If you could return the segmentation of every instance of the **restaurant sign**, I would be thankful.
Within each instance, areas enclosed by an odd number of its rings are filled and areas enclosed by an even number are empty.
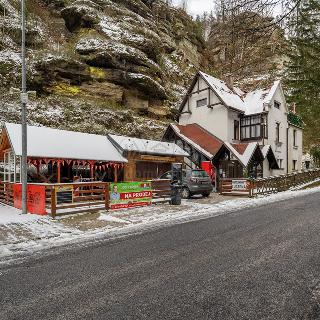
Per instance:
[[[129,208],[150,205],[152,200],[152,191],[151,182],[126,182],[122,183],[110,183],[110,209],[116,209]]]
[[[243,191],[247,190],[248,186],[248,181],[246,180],[232,180],[232,190],[235,191]]]
[[[27,191],[27,210],[29,213],[42,215],[46,215],[46,202],[45,204],[46,199],[45,186],[37,185],[32,185],[28,184]],[[20,184],[14,184],[13,189],[14,203],[14,207],[20,209],[22,208],[22,185]]]

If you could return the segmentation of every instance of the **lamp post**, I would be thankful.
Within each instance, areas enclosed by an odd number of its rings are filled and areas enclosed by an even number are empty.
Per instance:
[[[26,46],[25,42],[26,34],[26,15],[25,0],[21,0],[21,27],[22,33],[21,52],[22,72],[21,105],[21,109],[22,145],[21,173],[22,191],[22,213],[27,215],[27,118],[27,107],[28,97],[26,85]]]

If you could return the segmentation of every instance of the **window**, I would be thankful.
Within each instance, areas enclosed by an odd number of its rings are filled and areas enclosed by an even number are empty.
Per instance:
[[[296,147],[297,145],[297,130],[294,130],[293,133],[293,146]]]
[[[207,98],[203,98],[205,99],[197,100],[196,105],[197,103],[197,107],[207,106]]]
[[[279,168],[282,169],[283,169],[282,164],[283,166],[283,159],[279,159],[277,160],[278,162]]]
[[[296,166],[297,162],[297,160],[293,160],[293,171],[296,171],[297,170]]]
[[[276,123],[276,142],[279,143],[280,141],[280,123]]]
[[[234,120],[234,140],[239,140],[239,122],[238,120]]]
[[[274,101],[274,107],[278,109],[280,109],[280,103],[276,101]]]
[[[257,139],[262,138],[262,133],[263,135],[261,122],[262,120],[261,115],[256,115],[258,116],[253,116],[243,117],[241,120],[241,139],[245,140],[248,139]]]

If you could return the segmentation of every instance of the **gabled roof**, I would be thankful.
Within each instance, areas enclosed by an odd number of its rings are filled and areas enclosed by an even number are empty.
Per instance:
[[[215,136],[197,124],[193,124],[183,125],[175,124],[171,123],[169,127],[175,132],[175,134],[185,141],[205,156],[210,159],[214,158],[213,157],[220,148],[223,142]]]
[[[247,115],[261,113],[265,111],[267,111],[265,107],[266,105],[270,104],[278,88],[282,86],[280,81],[275,81],[272,86],[266,89],[258,89],[247,93],[244,98],[244,102],[246,110],[245,114]]]
[[[224,142],[223,144],[212,161],[216,166],[225,150],[229,150],[231,154],[233,154],[237,159],[243,166],[243,167],[247,167],[255,155],[259,156],[262,161],[267,158],[269,162],[270,168],[275,169],[279,169],[279,167],[275,157],[272,149],[270,145],[263,146],[263,147],[258,144],[258,142],[244,143],[234,143]]]
[[[256,150],[258,149],[261,154],[262,158],[263,158],[259,145],[257,142],[245,143],[239,143],[237,144],[226,142],[224,144],[241,163],[244,167],[247,167],[251,160]]]
[[[125,136],[112,135],[108,135],[111,142],[123,151],[134,151],[139,153],[156,155],[179,156],[189,156],[189,154],[177,145],[173,143],[166,142],[153,140],[149,140],[129,137]]]
[[[234,109],[246,115],[258,114],[267,111],[266,107],[272,100],[275,94],[277,89],[280,88],[283,95],[280,81],[275,81],[270,88],[263,89],[259,89],[246,93],[245,93],[240,89],[236,87],[231,88],[223,81],[207,74],[203,72],[199,71],[195,76],[188,90],[188,92],[180,106],[179,111],[181,112],[187,100],[188,95],[190,94],[199,76],[206,82],[211,89],[217,96],[223,105],[229,108]]]
[[[225,82],[221,80],[202,72],[199,72],[199,74],[207,83],[210,87],[227,107],[230,107],[238,110],[241,112],[245,112],[245,109],[243,101],[241,97],[242,92],[241,89],[237,88],[232,88],[234,89],[229,88]]]
[[[271,169],[280,169],[279,165],[276,158],[271,146],[272,145],[265,145],[262,147],[260,147],[263,155],[264,159],[267,158],[269,162],[269,165]]]
[[[45,158],[64,159],[89,160],[112,162],[127,162],[127,161],[110,142],[106,136],[69,131],[55,129],[44,127],[28,126],[27,129],[28,148],[27,153],[29,157]],[[5,123],[4,130],[7,134],[12,148],[17,157],[22,155],[21,128],[21,124]]]

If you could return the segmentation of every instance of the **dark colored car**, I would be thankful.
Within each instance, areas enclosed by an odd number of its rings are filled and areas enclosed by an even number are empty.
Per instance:
[[[194,195],[200,194],[204,196],[204,197],[208,197],[212,191],[213,187],[211,179],[207,173],[207,172],[203,170],[194,169],[192,170],[183,170],[182,173],[182,194],[181,192],[183,198],[189,198]],[[160,179],[168,179],[172,180],[172,173],[173,172],[169,171],[160,176]]]

